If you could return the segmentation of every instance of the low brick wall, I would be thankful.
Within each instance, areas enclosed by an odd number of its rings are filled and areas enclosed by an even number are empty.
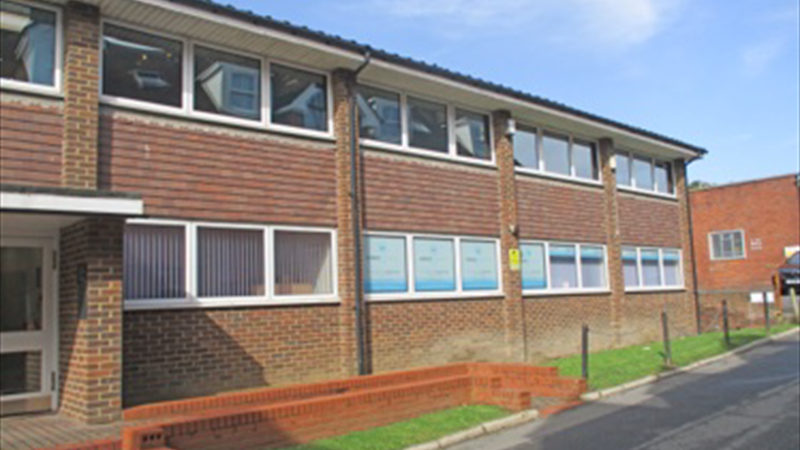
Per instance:
[[[441,410],[471,404],[497,405],[513,411],[528,410],[536,397],[558,398],[566,405],[575,402],[586,389],[585,380],[560,378],[556,368],[527,366],[518,364],[461,363],[446,366],[250,392],[178,402],[169,402],[135,408],[126,412],[126,418],[147,419],[168,416],[161,423],[125,428],[121,440],[98,448],[96,444],[69,447],[69,450],[119,450],[171,449],[178,450],[268,449],[296,445],[323,438],[385,425]]]
[[[722,301],[727,299],[728,307],[728,319],[730,328],[735,329],[759,326],[764,326],[764,303],[750,303],[750,291],[726,291],[724,292],[704,292],[700,294],[701,314],[701,321],[704,330],[717,329],[722,330]],[[771,321],[776,320],[781,313],[778,303],[769,303]]]

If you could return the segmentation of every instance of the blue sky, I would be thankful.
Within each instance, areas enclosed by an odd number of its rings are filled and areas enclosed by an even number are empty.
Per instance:
[[[229,0],[233,5],[334,34],[496,82],[708,148],[711,154],[690,166],[690,178],[722,183],[800,171],[800,8],[798,0],[339,0],[275,1]]]

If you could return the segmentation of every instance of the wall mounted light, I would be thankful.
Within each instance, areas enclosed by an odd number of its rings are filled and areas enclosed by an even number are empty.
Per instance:
[[[516,133],[516,123],[514,119],[510,117],[507,121],[506,128],[506,133],[505,131],[506,136],[511,137]]]

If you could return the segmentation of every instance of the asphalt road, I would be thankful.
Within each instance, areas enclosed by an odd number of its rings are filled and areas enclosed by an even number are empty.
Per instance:
[[[751,351],[693,371],[601,401],[584,405],[549,418],[468,442],[451,448],[457,450],[710,450],[724,449],[800,450],[800,341],[797,333],[790,337],[757,348]]]

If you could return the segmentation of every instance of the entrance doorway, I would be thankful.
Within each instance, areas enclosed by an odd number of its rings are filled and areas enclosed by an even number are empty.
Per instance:
[[[17,238],[1,238],[0,243],[0,415],[4,415],[53,410],[56,403],[56,304],[54,290],[53,242],[49,239]]]

